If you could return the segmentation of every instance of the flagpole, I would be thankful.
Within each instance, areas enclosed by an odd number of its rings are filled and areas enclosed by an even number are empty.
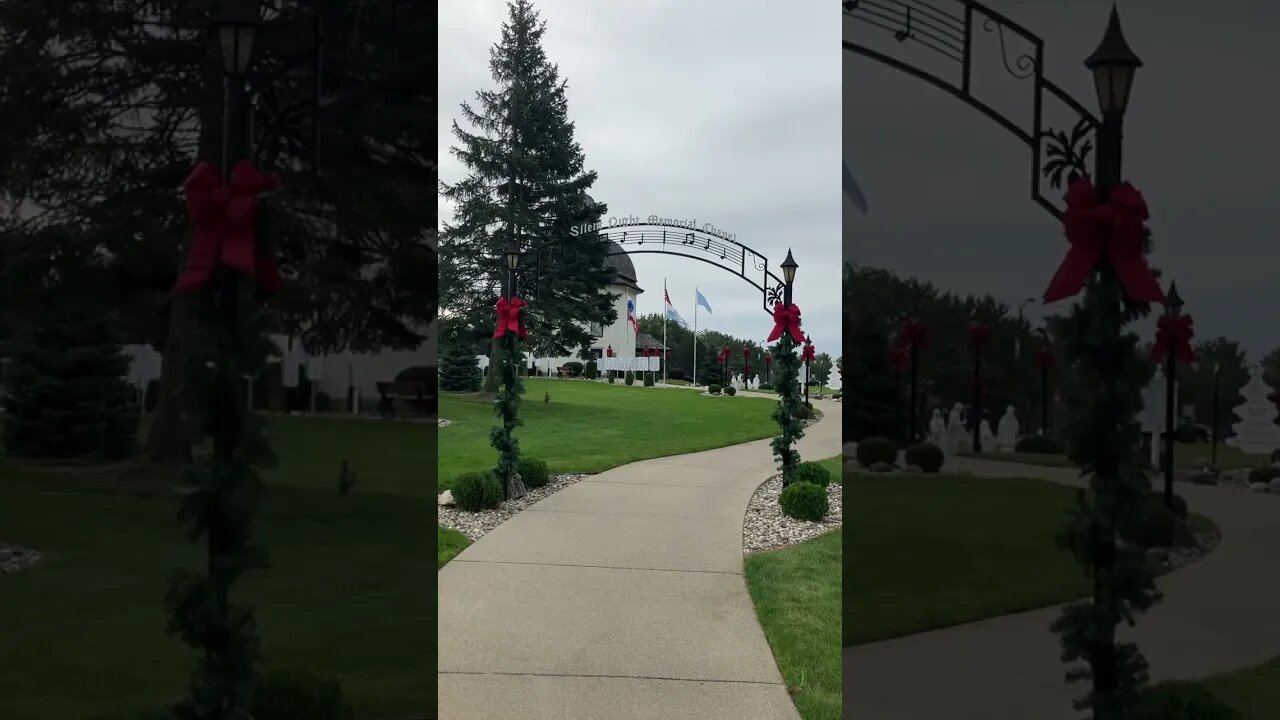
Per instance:
[[[693,339],[693,383],[695,387],[697,384],[697,361],[696,359],[698,343],[697,336],[697,309],[698,305],[696,296],[698,291],[695,285],[695,307],[694,316]]]
[[[668,299],[666,278],[664,276],[664,300],[663,323],[663,354],[660,360],[663,371],[663,383],[666,384],[667,380],[667,365],[666,361],[667,343],[667,299]]]

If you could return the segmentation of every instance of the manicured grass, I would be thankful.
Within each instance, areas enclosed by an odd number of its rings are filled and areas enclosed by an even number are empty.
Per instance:
[[[1043,480],[952,476],[857,475],[844,481],[845,517],[849,522],[850,559],[844,570],[844,646],[891,638],[1068,601],[1087,594],[1091,587],[1070,555],[1057,550],[1054,538],[1074,501],[1075,489]],[[1213,527],[1211,520],[1193,513],[1188,523],[1195,532]]]
[[[752,554],[744,560],[746,581],[764,631],[799,712],[804,720],[838,720],[841,707],[841,660],[838,639],[841,615],[842,530],[837,530],[789,548]],[[839,477],[840,458],[821,461],[832,471],[832,478]]]
[[[438,558],[437,568],[442,567],[471,543],[462,533],[451,529],[438,526],[437,544],[438,550]]]
[[[434,705],[435,578],[426,565],[432,546],[423,529],[436,510],[429,494],[431,467],[421,463],[434,454],[430,425],[274,417],[268,431],[280,461],[280,468],[264,472],[267,490],[256,527],[256,538],[271,554],[272,568],[247,574],[232,599],[255,607],[269,669],[294,669],[339,680],[361,718],[420,715]],[[126,714],[149,709],[183,694],[196,655],[165,631],[168,615],[163,603],[170,571],[176,566],[203,567],[203,546],[188,543],[176,516],[176,502],[163,493],[129,494],[99,467],[69,471],[35,467],[0,458],[0,532],[4,541],[37,548],[47,557],[40,565],[0,579],[0,717],[80,719],[102,714]],[[338,465],[347,456],[359,474],[353,493],[344,500],[337,494]]]
[[[1211,677],[1200,682],[1217,696],[1242,714],[1242,720],[1273,720],[1280,717],[1280,656],[1259,666]]]
[[[777,401],[765,398],[711,398],[692,391],[649,388],[577,380],[527,379],[525,401],[520,411],[525,424],[516,431],[524,455],[546,461],[552,473],[596,472],[644,459],[687,453],[772,437],[778,428],[770,416]],[[497,461],[488,436],[495,421],[491,398],[442,392],[439,415],[454,422],[438,432],[442,449],[438,465],[441,491],[460,473],[488,469]]]
[[[1056,467],[1071,467],[1065,455],[1004,452],[982,453],[983,459]],[[1249,455],[1235,448],[1220,443],[1217,454],[1217,467],[1224,469],[1234,469],[1251,468],[1267,464],[1269,458],[1264,455]],[[1211,458],[1211,446],[1206,443],[1177,443],[1175,447],[1175,464],[1178,468],[1197,469]],[[970,453],[960,452],[961,456],[971,456]]]

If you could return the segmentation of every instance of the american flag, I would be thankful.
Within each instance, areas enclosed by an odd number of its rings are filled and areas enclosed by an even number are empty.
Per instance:
[[[636,334],[639,332],[638,325],[635,313],[635,308],[634,301],[628,298],[627,307],[627,320],[631,323]]]

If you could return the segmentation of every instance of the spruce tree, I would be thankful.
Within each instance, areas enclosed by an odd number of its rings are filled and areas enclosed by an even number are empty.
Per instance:
[[[900,440],[904,439],[904,424],[902,402],[888,357],[889,341],[882,329],[885,323],[868,315],[846,329],[848,339],[845,351],[849,363],[843,367],[842,383],[846,397],[856,400],[846,402],[843,409],[843,433],[846,441],[858,441],[868,437],[879,436]]]
[[[541,46],[547,28],[528,0],[512,0],[499,40],[491,51],[490,70],[497,89],[477,91],[475,105],[463,103],[460,117],[473,131],[464,130],[456,119],[452,129],[458,144],[450,150],[468,169],[469,176],[453,184],[441,183],[441,194],[453,204],[453,220],[444,224],[440,242],[440,300],[451,321],[468,328],[471,339],[487,339],[495,323],[494,304],[505,288],[504,249],[508,242],[516,243],[524,256],[517,274],[516,295],[530,302],[522,315],[531,337],[545,353],[566,355],[591,341],[588,323],[611,324],[617,317],[607,290],[614,272],[606,263],[607,244],[598,234],[581,230],[600,221],[608,208],[587,196],[598,175],[585,169],[583,150],[574,139],[574,125],[568,120],[567,85]],[[491,373],[485,390],[495,391],[499,374]],[[496,342],[490,351],[495,368],[500,361]]]
[[[439,385],[442,390],[458,392],[475,392],[480,389],[481,381],[481,375],[477,358],[474,352],[469,348],[457,345],[450,345],[445,348],[440,357],[439,374]]]
[[[702,342],[698,348],[698,363],[697,380],[700,385],[707,386],[714,384],[726,385],[723,366],[717,359],[718,350]]]

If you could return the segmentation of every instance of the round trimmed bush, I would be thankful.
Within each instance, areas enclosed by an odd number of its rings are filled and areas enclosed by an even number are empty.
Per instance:
[[[643,387],[653,387],[655,384],[654,373],[644,373]]]
[[[635,380],[634,371],[626,371],[624,378],[624,383],[629,386],[634,385]]]
[[[898,457],[898,448],[895,442],[889,438],[881,436],[871,436],[857,443],[856,458],[860,465],[864,467],[869,467],[877,463],[896,464]]]
[[[599,377],[599,373],[598,366],[595,360],[592,360],[587,362],[582,373],[585,378],[594,380]]]
[[[911,446],[905,450],[905,464],[917,466],[926,473],[935,473],[939,471],[945,462],[945,454],[938,446],[927,442],[923,442]]]
[[[708,386],[708,392],[712,395],[719,395],[722,389],[719,384],[712,384]]]
[[[829,509],[828,498],[824,487],[808,482],[794,482],[782,490],[779,501],[783,513],[790,517],[802,520],[819,521],[825,517]]]
[[[616,380],[616,376],[614,372],[610,371],[608,377],[608,382],[611,384],[615,384]]]
[[[1064,454],[1066,450],[1065,445],[1057,439],[1050,436],[1040,435],[1030,435],[1019,439],[1015,445],[1015,451],[1020,453],[1037,454]]]
[[[769,383],[760,383],[757,388],[758,390],[767,391],[773,391],[774,387]]]
[[[724,393],[729,396],[736,396],[737,389],[733,386],[727,386],[722,389]]]
[[[517,471],[522,481],[526,487],[531,489],[545,486],[549,482],[550,474],[546,462],[533,458],[521,457],[518,462]]]
[[[1131,716],[1132,720],[1241,720],[1243,716],[1204,687],[1193,683],[1174,681],[1144,689],[1141,693]]]
[[[579,361],[568,361],[563,365],[570,370],[569,375],[571,377],[579,377],[582,375],[585,365]]]
[[[1142,519],[1134,529],[1133,542],[1145,549],[1159,547],[1189,547],[1196,543],[1194,535],[1183,520],[1163,504],[1162,498],[1153,494],[1146,501]]]
[[[1184,521],[1189,517],[1189,508],[1185,499],[1181,495],[1174,494],[1172,510],[1175,516]],[[1150,496],[1151,501],[1163,506],[1164,504],[1164,495],[1162,490],[1152,491]]]
[[[452,485],[451,490],[456,506],[466,511],[475,512],[485,509],[495,508],[502,502],[504,494],[501,482],[492,472],[479,473],[471,472],[457,476]]]
[[[349,720],[355,717],[353,708],[345,702],[341,686],[337,681],[321,678],[298,672],[272,672],[261,678],[255,687],[251,708],[252,717],[276,720]]]
[[[830,484],[831,479],[830,472],[825,466],[819,463],[810,461],[805,461],[798,464],[793,471],[792,480],[793,484],[799,482],[805,482],[824,487]]]
[[[1248,478],[1250,483],[1267,483],[1276,478],[1280,478],[1280,468],[1269,466],[1265,466],[1250,470]]]
[[[315,403],[316,412],[330,412],[332,403],[329,393],[320,392],[316,394]]]
[[[816,419],[816,414],[811,404],[806,403],[802,403],[798,408],[796,412],[796,417],[803,420]]]

